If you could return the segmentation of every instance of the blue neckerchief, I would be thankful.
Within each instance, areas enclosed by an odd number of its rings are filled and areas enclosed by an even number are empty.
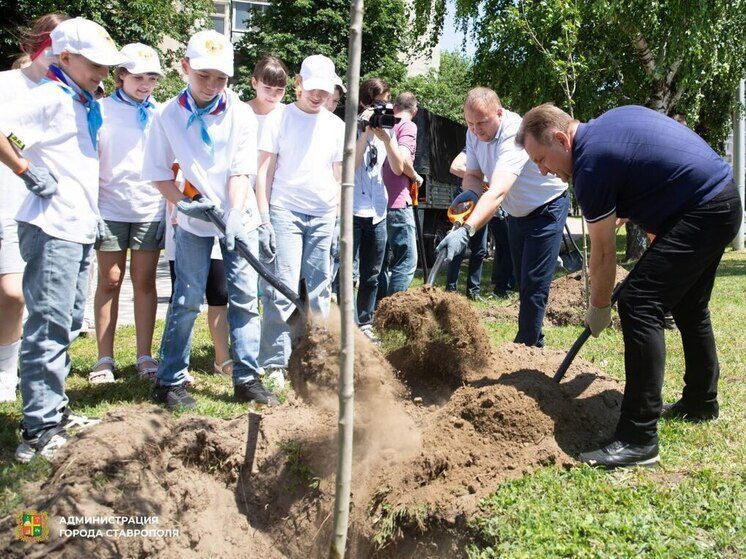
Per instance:
[[[143,102],[137,102],[125,93],[122,88],[118,88],[112,96],[116,101],[137,108],[138,123],[143,131],[147,128],[154,107],[149,95]]]
[[[103,122],[99,104],[90,92],[81,89],[73,85],[74,82],[56,65],[50,65],[46,77],[46,81],[51,81],[55,83],[62,89],[85,107],[87,111],[87,118],[89,133],[94,148],[97,148],[98,132]]]
[[[214,146],[204,121],[203,116],[207,114],[214,116],[218,115],[225,111],[227,106],[227,96],[224,91],[217,95],[205,108],[198,108],[187,87],[179,94],[178,103],[190,113],[186,126],[187,130],[193,124],[195,120],[198,121],[201,127],[201,137],[203,142],[207,147],[211,155],[214,155]]]

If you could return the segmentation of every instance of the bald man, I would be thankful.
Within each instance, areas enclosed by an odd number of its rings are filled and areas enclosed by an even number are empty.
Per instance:
[[[544,104],[526,113],[516,141],[524,147],[541,171],[574,182],[575,194],[589,225],[591,291],[586,323],[595,337],[610,324],[610,299],[615,279],[616,255],[615,219],[626,218],[656,237],[637,265],[617,301],[625,345],[625,391],[614,441],[599,449],[581,454],[580,460],[594,466],[619,467],[656,464],[658,460],[657,422],[662,410],[661,394],[665,362],[664,313],[671,311],[682,337],[685,361],[683,398],[666,409],[666,414],[697,421],[715,419],[719,413],[717,394],[719,367],[708,305],[718,265],[727,244],[733,239],[744,216],[729,165],[696,133],[664,115],[638,105],[615,108],[583,125],[552,104]]]
[[[468,92],[464,107],[464,114],[468,127],[466,142],[466,169],[462,185],[464,192],[453,201],[454,205],[464,200],[478,200],[475,209],[462,228],[448,234],[437,248],[438,252],[445,251],[447,262],[462,252],[473,235],[490,221],[500,206],[507,212],[509,242],[515,275],[519,286],[520,302],[518,331],[514,342],[543,348],[544,338],[542,327],[550,286],[556,266],[564,224],[568,213],[567,184],[559,178],[543,176],[524,150],[514,142],[521,122],[520,115],[505,109],[494,91],[485,87],[477,87]],[[489,189],[484,193],[483,181],[488,179]]]

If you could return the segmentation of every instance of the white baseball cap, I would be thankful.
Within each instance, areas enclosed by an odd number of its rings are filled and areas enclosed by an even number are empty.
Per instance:
[[[312,90],[317,89],[325,91],[332,94],[336,84],[341,85],[341,80],[336,74],[332,60],[323,55],[313,55],[304,59],[301,66],[300,74],[302,78],[302,87],[306,90]]]
[[[229,77],[233,77],[234,71],[233,63],[234,59],[233,46],[227,37],[213,30],[204,30],[194,34],[189,40],[187,47],[185,56],[189,59],[189,63],[192,68],[196,70],[217,70],[225,74]]]
[[[339,86],[344,94],[348,93],[347,92],[347,89],[343,83],[341,78],[335,74],[334,78],[334,84],[335,86]]]
[[[132,43],[124,46],[120,51],[128,60],[120,65],[128,70],[131,74],[146,74],[153,73],[163,75],[160,65],[158,54],[154,49],[141,43]]]
[[[127,59],[118,51],[114,42],[106,30],[97,23],[80,17],[76,17],[59,23],[50,34],[52,45],[52,54],[58,55],[65,51],[74,54],[78,54],[97,64],[108,66],[115,66],[123,63]]]

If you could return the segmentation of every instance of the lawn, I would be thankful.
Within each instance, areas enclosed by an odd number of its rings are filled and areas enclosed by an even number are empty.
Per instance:
[[[742,333],[746,318],[746,255],[728,251],[720,267],[711,305],[721,364],[721,418],[706,425],[664,420],[660,425],[662,467],[655,469],[607,473],[580,466],[566,471],[550,467],[495,487],[495,492],[482,502],[481,517],[474,522],[475,538],[468,550],[470,557],[746,557],[746,336]],[[150,387],[138,379],[134,366],[134,328],[124,326],[117,331],[116,358],[121,368],[116,384],[95,387],[87,385],[86,374],[97,358],[93,338],[79,338],[71,349],[73,368],[66,387],[75,411],[98,416],[112,409],[149,400]],[[43,480],[51,472],[48,464],[39,458],[28,465],[14,464],[12,457],[17,442],[20,402],[0,406],[0,517],[14,511],[33,481]],[[191,365],[199,383],[196,414],[217,417],[232,417],[245,412],[245,405],[231,402],[231,380],[209,374],[213,356],[206,325],[201,316],[194,337]],[[608,330],[598,339],[591,339],[579,354],[615,377],[623,379],[622,340],[620,332]],[[683,357],[678,333],[667,332],[668,354],[664,395],[666,402],[676,399],[682,387]],[[580,332],[580,327],[547,327],[546,340],[548,347],[567,350]],[[491,320],[485,323],[494,345],[513,340],[515,325]],[[483,286],[489,286],[489,265],[485,265]],[[478,306],[506,304],[490,300]],[[158,324],[155,339],[159,340],[163,323]]]

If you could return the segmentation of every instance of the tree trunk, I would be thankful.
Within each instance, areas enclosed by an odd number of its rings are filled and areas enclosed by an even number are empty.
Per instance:
[[[641,256],[647,247],[648,241],[645,231],[640,227],[628,222],[625,227],[626,229],[626,245],[625,258],[627,261],[636,260]]]
[[[354,409],[354,333],[356,326],[353,313],[353,257],[352,226],[354,179],[354,169],[360,70],[363,14],[363,0],[352,0],[350,8],[350,22],[347,79],[348,88],[345,109],[345,147],[344,151],[341,202],[340,246],[341,256],[340,281],[341,331],[340,371],[338,391],[339,404],[338,427],[338,453],[333,528],[333,536],[328,555],[329,559],[342,559],[345,555],[350,505],[353,445]]]

